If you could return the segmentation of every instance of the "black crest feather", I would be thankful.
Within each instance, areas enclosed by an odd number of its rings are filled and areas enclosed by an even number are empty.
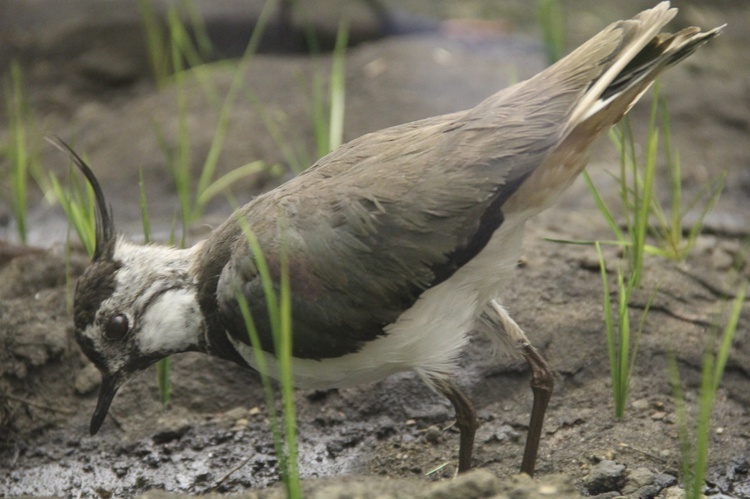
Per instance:
[[[111,259],[113,255],[115,238],[115,230],[112,216],[111,209],[106,202],[103,191],[96,177],[91,169],[86,163],[68,144],[58,137],[46,138],[50,143],[62,151],[68,153],[73,161],[86,178],[93,189],[96,201],[96,244],[93,259],[95,261],[103,259]]]

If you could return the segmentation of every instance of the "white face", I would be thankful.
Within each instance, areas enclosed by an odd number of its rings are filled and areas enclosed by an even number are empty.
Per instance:
[[[75,301],[77,337],[84,351],[104,374],[120,372],[127,376],[172,353],[188,350],[197,343],[197,333],[201,330],[202,318],[189,272],[189,262],[184,251],[155,246],[138,246],[119,240],[116,246],[113,261],[94,262],[78,282]]]
[[[131,376],[170,354],[197,349],[205,326],[198,302],[194,280],[190,273],[193,250],[179,250],[156,246],[137,246],[118,239],[111,259],[103,258],[91,264],[80,278],[76,289],[74,314],[77,340],[82,350],[102,373],[103,379],[97,408],[92,419],[91,429],[94,434],[101,425],[117,389]]]

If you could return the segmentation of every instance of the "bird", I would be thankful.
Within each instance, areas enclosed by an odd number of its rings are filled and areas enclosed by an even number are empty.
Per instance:
[[[74,335],[82,351],[101,372],[102,380],[90,425],[92,436],[100,430],[118,389],[133,376],[166,356],[183,352],[202,352],[278,378],[279,370],[266,291],[288,289],[291,308],[291,363],[295,387],[315,389],[339,388],[375,382],[397,372],[412,371],[454,407],[459,434],[458,473],[471,469],[477,415],[472,402],[456,382],[457,362],[471,332],[480,326],[494,342],[523,356],[530,366],[533,400],[521,471],[533,476],[544,417],[554,385],[554,372],[503,306],[500,296],[519,258],[525,222],[554,203],[584,169],[591,144],[626,114],[663,70],[679,62],[722,31],[723,26],[707,31],[692,26],[672,34],[659,32],[675,15],[677,10],[665,1],[628,19],[615,22],[556,63],[527,80],[501,90],[470,109],[408,123],[364,135],[332,151],[301,174],[240,207],[204,240],[184,249],[155,244],[136,244],[117,234],[110,206],[91,167],[60,138],[52,141],[69,155],[92,187],[95,197],[95,250],[89,265],[78,279],[74,295]],[[252,319],[258,341],[250,342],[243,305]]]

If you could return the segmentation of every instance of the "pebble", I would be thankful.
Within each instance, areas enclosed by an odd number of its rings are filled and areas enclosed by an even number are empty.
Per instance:
[[[632,402],[632,407],[637,410],[641,411],[646,409],[650,406],[648,400],[644,399],[639,399]]]
[[[101,375],[98,369],[93,364],[89,364],[80,370],[76,377],[74,386],[75,392],[79,395],[87,395],[94,392],[101,382]]]
[[[237,406],[225,412],[224,415],[225,419],[236,421],[240,419],[245,419],[248,415],[248,410],[241,406]]]
[[[662,497],[664,499],[683,499],[685,496],[685,490],[681,487],[676,486],[665,489]]]
[[[432,444],[437,444],[441,442],[442,438],[442,433],[438,427],[433,425],[424,430],[424,439],[428,442]]]
[[[625,482],[625,473],[626,467],[611,460],[603,460],[592,468],[588,475],[584,478],[583,483],[584,487],[590,495],[602,494],[602,493],[621,490]]]
[[[235,421],[233,426],[230,431],[237,432],[241,432],[245,430],[249,427],[249,420],[245,418],[240,418]]]
[[[171,441],[180,439],[191,427],[190,422],[184,418],[175,418],[165,417],[157,421],[158,428],[152,437],[152,441],[156,444],[163,444]]]
[[[677,484],[677,478],[671,474],[665,473],[660,473],[654,476],[654,483],[659,486],[660,489],[664,489],[668,487],[671,487]]]
[[[655,473],[644,467],[636,468],[630,471],[627,477],[625,485],[622,490],[623,495],[632,494],[642,488],[651,485],[655,482]]]

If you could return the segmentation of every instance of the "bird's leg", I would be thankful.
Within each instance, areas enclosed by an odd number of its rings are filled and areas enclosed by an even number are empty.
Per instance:
[[[521,472],[533,477],[545,414],[554,386],[553,374],[546,361],[531,344],[527,343],[522,346],[522,354],[531,368],[532,377],[530,382],[533,394],[533,403],[526,443],[521,468]]]
[[[458,388],[453,380],[443,378],[433,379],[431,381],[435,388],[449,400],[455,409],[456,417],[456,425],[460,431],[460,437],[459,460],[458,472],[461,473],[467,471],[471,468],[472,457],[475,434],[478,425],[476,412],[472,403],[464,393]]]
[[[533,404],[521,468],[521,472],[533,477],[545,414],[554,386],[554,376],[546,361],[532,345],[522,330],[497,301],[492,300],[489,307],[496,313],[507,338],[520,349],[521,354],[528,364],[531,370],[531,379],[530,383],[533,394]]]

